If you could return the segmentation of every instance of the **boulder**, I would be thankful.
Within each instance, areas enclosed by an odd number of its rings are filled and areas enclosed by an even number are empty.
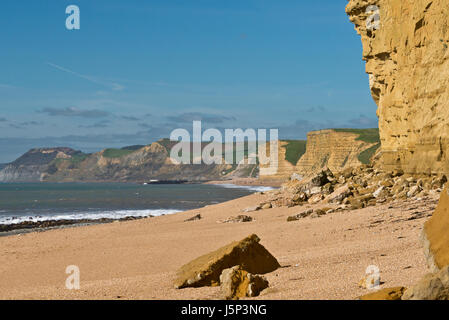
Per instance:
[[[407,288],[401,287],[396,287],[392,288],[387,288],[376,291],[375,292],[364,295],[358,298],[360,300],[400,300],[404,293],[406,289]]]
[[[281,266],[274,256],[270,254],[265,247],[260,244],[260,238],[254,234],[240,241],[236,241],[217,250],[202,256],[192,261],[181,267],[177,274],[177,277],[174,283],[175,287],[179,289],[189,287],[215,286],[220,284],[220,276],[224,270],[239,265],[243,269],[252,274],[265,274],[273,271]]]
[[[373,194],[374,197],[377,198],[380,196],[385,187],[383,186],[382,186],[378,188]]]
[[[262,205],[261,204],[261,209],[265,210],[268,209],[272,208],[272,204],[270,203],[266,203]]]
[[[221,222],[226,223],[238,223],[249,222],[253,221],[253,218],[249,216],[245,215],[237,215],[239,216],[231,217]]]
[[[445,267],[440,271],[436,273],[430,274],[425,275],[417,284],[410,288],[405,291],[403,297],[402,295],[402,300],[449,300],[449,267]]]
[[[313,209],[309,209],[307,210],[302,212],[298,214],[291,216],[290,215],[287,219],[287,222],[296,221],[309,216],[313,213]]]
[[[346,198],[351,195],[352,195],[352,192],[347,185],[343,185],[335,190],[335,191],[326,197],[325,200],[330,203],[336,203],[341,202]]]
[[[407,193],[407,197],[409,198],[413,197],[418,194],[421,190],[421,189],[418,185],[414,185],[416,186],[411,187]]]
[[[201,214],[198,214],[194,216],[183,221],[185,222],[189,222],[194,221],[201,220],[202,218]]]
[[[430,219],[425,223],[422,234],[422,240],[428,264],[432,272],[436,272],[449,264],[449,195],[446,187],[441,194],[438,206]]]
[[[221,291],[225,299],[230,300],[238,300],[239,298],[250,297],[255,297],[259,295],[261,291],[267,288],[269,284],[267,280],[263,277],[258,275],[254,275],[241,268],[241,266],[236,266],[224,270],[220,276]]]
[[[257,206],[249,207],[243,210],[243,212],[249,213],[247,212],[253,212],[261,210],[262,209],[259,205]]]

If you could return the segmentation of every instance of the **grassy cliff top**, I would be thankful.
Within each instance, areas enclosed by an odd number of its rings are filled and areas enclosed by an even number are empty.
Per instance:
[[[338,128],[340,129],[331,129],[337,132],[344,132],[357,134],[359,135],[357,139],[355,140],[357,140],[369,143],[379,143],[380,141],[379,130],[378,128],[360,129]]]
[[[305,140],[282,140],[288,143],[284,146],[284,147],[286,151],[285,155],[285,159],[293,165],[295,165],[306,151],[306,145],[307,141]]]

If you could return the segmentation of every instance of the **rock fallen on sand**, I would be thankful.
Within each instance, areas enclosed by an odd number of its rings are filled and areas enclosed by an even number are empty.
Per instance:
[[[406,289],[405,287],[395,287],[393,288],[387,288],[376,291],[375,292],[364,295],[358,298],[360,300],[400,300],[404,293]]]
[[[311,215],[314,211],[313,209],[308,209],[298,214],[291,216],[290,215],[287,219],[287,222],[297,221],[303,218],[305,218]]]
[[[184,220],[184,222],[188,222],[195,221],[203,219],[202,218],[201,214],[198,214],[188,219]]]
[[[235,266],[224,270],[220,276],[221,290],[224,298],[228,300],[238,300],[239,298],[250,297],[255,297],[259,295],[261,291],[267,288],[269,284],[267,280],[263,277],[258,275],[254,275],[244,270],[239,266]]]
[[[238,223],[249,222],[253,221],[253,218],[249,216],[245,215],[237,215],[239,216],[231,217],[223,221],[218,221],[221,223]]]
[[[403,297],[402,295],[402,300],[449,300],[449,266],[444,268],[440,271],[436,273],[431,273],[426,275],[415,285],[405,291]]]
[[[260,206],[252,206],[254,207],[249,207],[243,210],[243,212],[247,213],[249,212],[253,212],[261,210],[263,208]]]
[[[422,235],[423,244],[428,265],[432,272],[436,272],[449,264],[449,232],[447,231],[449,228],[449,197],[448,190],[446,187],[441,193],[439,203],[431,218],[425,223]]]
[[[281,266],[274,256],[270,254],[266,248],[259,243],[261,238],[254,234],[240,241],[236,241],[213,252],[204,255],[188,263],[180,268],[177,274],[177,277],[174,283],[176,288],[180,289],[190,287],[215,286],[220,285],[220,276],[224,270],[239,265],[244,270],[253,274],[265,274],[273,271]]]

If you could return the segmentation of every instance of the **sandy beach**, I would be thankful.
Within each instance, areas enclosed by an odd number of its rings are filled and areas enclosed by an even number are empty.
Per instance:
[[[351,299],[370,292],[357,286],[369,264],[378,266],[381,273],[382,288],[411,285],[427,272],[423,251],[419,238],[423,224],[435,207],[437,200],[398,202],[357,210],[332,213],[318,218],[306,218],[293,222],[286,222],[287,217],[302,211],[304,207],[276,208],[247,213],[256,220],[245,223],[218,223],[227,218],[241,214],[243,209],[262,202],[268,195],[254,194],[243,198],[199,209],[171,215],[140,220],[37,232],[0,238],[0,299],[220,299],[220,288],[174,289],[173,282],[177,269],[194,258],[256,232],[262,243],[278,260],[283,267],[267,275],[270,285],[257,299]],[[69,264],[79,266],[81,274],[81,290],[69,290],[65,288],[66,268]],[[183,221],[200,212],[202,220],[188,222]]]

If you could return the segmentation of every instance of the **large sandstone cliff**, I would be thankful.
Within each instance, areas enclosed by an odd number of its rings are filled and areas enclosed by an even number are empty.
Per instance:
[[[449,18],[449,5],[447,0],[350,0],[346,11],[361,37],[363,46],[363,58],[366,62],[366,71],[369,75],[369,81],[373,98],[378,106],[379,127],[382,146],[382,160],[385,170],[401,169],[408,173],[434,173],[449,172],[449,85],[449,32],[448,28]],[[366,13],[372,5],[379,7],[380,23],[377,29],[366,21],[372,22],[373,11]]]
[[[284,181],[290,178],[292,174],[296,173],[302,176],[317,172],[327,167],[334,172],[341,171],[349,167],[357,167],[361,165],[370,163],[371,159],[379,148],[379,137],[377,129],[328,129],[324,130],[308,132],[307,141],[295,140],[297,141],[278,141],[278,147],[277,172],[273,175],[264,175],[262,170],[259,177],[264,180],[279,180]],[[261,169],[268,166],[261,165]],[[301,144],[305,145],[304,149]]]
[[[364,163],[368,163],[371,157],[377,149],[378,144],[377,129],[364,129],[360,130],[342,129],[329,129],[327,130],[313,131],[308,133],[306,152],[297,163],[296,167],[298,172],[304,174],[319,171],[326,167],[334,172],[343,170],[348,167],[357,167]],[[372,133],[365,139],[360,133]],[[367,154],[364,160],[363,155],[366,150]],[[369,154],[370,148],[372,152]]]

